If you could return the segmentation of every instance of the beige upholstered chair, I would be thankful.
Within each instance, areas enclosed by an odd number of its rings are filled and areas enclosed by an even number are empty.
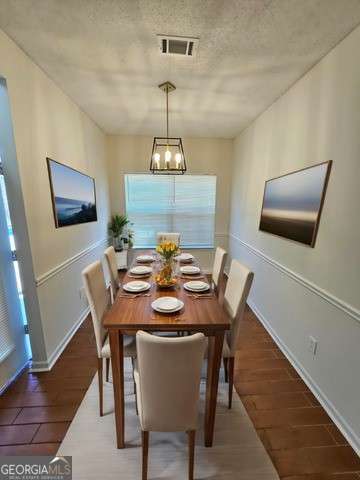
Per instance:
[[[110,296],[105,281],[102,266],[100,261],[96,261],[84,269],[82,273],[85,290],[90,308],[94,330],[96,342],[98,361],[99,400],[100,412],[101,417],[103,414],[103,359],[106,358],[106,382],[109,378],[110,354],[110,347],[107,333],[102,325],[102,320],[105,313],[110,305]],[[136,348],[135,337],[130,337],[124,336],[124,356],[136,357]]]
[[[173,242],[178,246],[180,246],[180,233],[172,232],[158,232],[157,235],[157,244],[159,244],[162,242],[169,241]]]
[[[104,252],[105,259],[110,279],[111,299],[112,303],[114,302],[120,286],[119,283],[118,269],[117,266],[116,253],[114,247],[110,246]]]
[[[199,391],[202,364],[206,343],[204,335],[200,333],[180,338],[171,338],[159,337],[140,331],[136,335],[137,350],[138,354],[134,373],[137,390],[137,404],[142,433],[143,450],[142,479],[147,480],[149,432],[154,431],[168,432],[183,431],[188,432],[189,452],[189,479],[193,480],[194,460],[195,434],[197,428]]]
[[[227,253],[222,247],[217,247],[216,249],[213,267],[212,274],[212,281],[215,287],[217,294],[219,294],[223,284],[223,278],[225,265],[227,257]]]
[[[234,369],[234,360],[239,334],[240,323],[245,309],[248,296],[252,283],[254,275],[248,268],[236,260],[232,260],[229,274],[224,296],[224,300],[223,304],[226,311],[229,315],[231,320],[231,325],[230,330],[225,337],[223,348],[223,355],[226,379],[229,383],[229,394],[228,407],[231,408],[232,404],[233,381]]]

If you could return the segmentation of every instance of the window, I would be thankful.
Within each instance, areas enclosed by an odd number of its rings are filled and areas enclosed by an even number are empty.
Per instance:
[[[215,206],[216,198],[216,176],[207,175],[161,176],[156,176],[144,174],[130,174],[125,177],[126,213],[133,224],[134,236],[134,246],[140,248],[153,248],[156,244],[156,234],[161,231],[172,232],[181,232],[181,246],[188,248],[212,248],[214,243]]]

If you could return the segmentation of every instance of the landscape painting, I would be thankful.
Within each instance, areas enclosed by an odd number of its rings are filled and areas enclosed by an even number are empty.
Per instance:
[[[296,241],[314,247],[321,213],[332,162],[329,161],[310,167],[276,178],[266,181],[263,202],[259,229],[264,231]]]
[[[95,182],[93,178],[86,175],[51,159],[47,158],[48,169],[50,182],[55,222],[56,228],[84,223],[97,221]]]

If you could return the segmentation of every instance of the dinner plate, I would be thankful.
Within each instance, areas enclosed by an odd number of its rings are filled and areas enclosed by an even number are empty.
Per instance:
[[[154,257],[150,255],[140,255],[136,257],[136,260],[141,263],[150,263],[154,261]]]
[[[180,268],[181,273],[191,275],[197,274],[201,271],[199,267],[190,265],[186,265],[181,267]]]
[[[123,289],[126,291],[130,292],[135,293],[141,292],[149,290],[151,286],[148,282],[142,281],[131,281],[123,285]]]
[[[176,312],[180,310],[184,307],[184,303],[180,300],[174,297],[160,297],[153,301],[151,305],[153,309],[161,313],[171,313]]]
[[[143,275],[147,274],[152,273],[152,268],[148,266],[143,266],[139,265],[131,268],[130,271],[131,274],[139,275]]]
[[[176,260],[180,262],[192,262],[194,258],[195,257],[191,254],[187,253],[181,253],[181,254],[176,256],[175,259]]]
[[[209,286],[210,287],[208,283],[201,281],[190,281],[185,283],[184,283],[183,287],[187,290],[195,292],[203,292],[209,290]]]

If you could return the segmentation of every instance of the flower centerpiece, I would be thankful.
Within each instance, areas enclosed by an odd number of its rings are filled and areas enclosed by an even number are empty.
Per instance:
[[[179,249],[176,243],[168,241],[166,241],[159,244],[156,249],[157,253],[160,255],[162,262],[161,268],[158,274],[156,275],[155,280],[159,287],[169,287],[173,286],[177,283],[173,273],[173,265],[174,257],[179,253]]]

